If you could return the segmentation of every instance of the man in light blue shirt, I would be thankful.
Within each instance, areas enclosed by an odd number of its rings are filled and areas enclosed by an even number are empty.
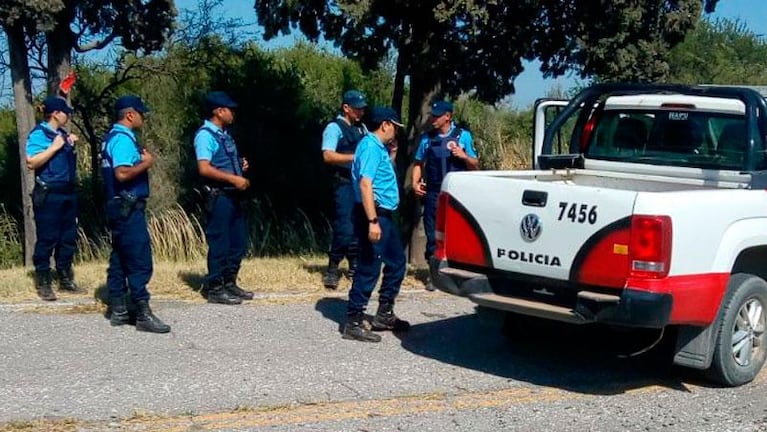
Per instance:
[[[52,96],[45,99],[43,105],[45,120],[36,126],[29,134],[26,144],[26,167],[35,172],[35,184],[32,197],[35,218],[36,240],[33,256],[36,292],[41,299],[48,301],[56,300],[56,296],[52,289],[52,275],[50,269],[51,255],[55,257],[56,267],[60,290],[72,293],[82,293],[86,291],[75,284],[73,274],[72,263],[76,248],[77,232],[76,154],[75,147],[78,137],[67,132],[64,127],[69,121],[73,110],[63,98]]]
[[[409,322],[399,319],[392,310],[405,274],[406,260],[400,237],[399,229],[393,215],[399,204],[399,194],[394,162],[397,148],[396,133],[403,126],[396,112],[389,107],[375,107],[370,114],[370,132],[357,145],[352,166],[352,183],[355,194],[355,230],[359,247],[359,262],[349,295],[346,323],[343,330],[343,338],[368,342],[379,342],[382,338],[366,327],[364,312],[381,273],[381,265],[384,264],[379,293],[379,308],[372,322],[372,330],[406,331],[410,328]]]
[[[241,304],[243,300],[251,300],[254,296],[253,292],[245,290],[237,285],[237,279],[243,257],[247,254],[248,235],[247,222],[242,193],[250,187],[250,181],[243,175],[248,168],[248,160],[240,157],[234,140],[226,129],[234,123],[234,109],[238,106],[224,91],[214,91],[207,94],[204,106],[206,119],[195,135],[194,141],[198,170],[203,181],[206,194],[207,223],[205,231],[208,248],[208,273],[202,293],[208,302],[228,305]]]
[[[148,170],[154,165],[154,156],[139,145],[134,131],[143,127],[145,117],[149,111],[140,98],[134,95],[125,95],[116,100],[114,109],[117,121],[104,139],[102,146],[102,173],[107,200],[106,215],[111,234],[112,247],[107,274],[107,287],[109,291],[111,311],[110,322],[113,327],[125,325],[131,322],[124,296],[128,293],[137,307],[136,320],[136,330],[154,333],[167,333],[172,329],[154,314],[149,306],[150,294],[146,288],[153,272],[152,251],[145,210],[150,191]]]
[[[353,222],[354,193],[351,181],[351,174],[350,170],[355,150],[359,142],[367,132],[361,120],[364,114],[367,103],[363,94],[356,90],[350,90],[344,93],[341,108],[341,114],[326,126],[322,136],[322,151],[324,163],[328,165],[333,173],[333,181],[335,212],[332,223],[333,229],[333,236],[328,255],[328,266],[323,277],[323,285],[329,289],[336,289],[339,283],[338,268],[341,261],[346,258],[348,263],[349,271],[348,275],[351,280],[356,270],[357,260],[357,243],[354,235]]]
[[[426,240],[425,258],[428,264],[435,252],[436,244],[435,229],[437,204],[442,182],[445,176],[450,172],[456,171],[475,170],[479,168],[479,161],[477,153],[474,148],[472,134],[467,130],[455,125],[452,118],[453,106],[449,101],[437,101],[432,104],[431,113],[431,130],[421,136],[420,142],[415,154],[412,172],[412,187],[417,197],[424,198],[423,207],[423,224]],[[433,290],[432,284],[427,284],[427,289]]]

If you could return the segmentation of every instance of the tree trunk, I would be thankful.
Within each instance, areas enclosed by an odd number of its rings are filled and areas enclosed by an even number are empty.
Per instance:
[[[68,26],[70,21],[65,19],[55,26],[51,31],[46,33],[46,37],[48,72],[47,83],[48,91],[48,95],[61,95],[59,88],[61,81],[68,75],[71,70],[71,65],[72,51],[74,44],[74,36]]]
[[[31,196],[34,185],[34,173],[26,167],[26,141],[29,133],[35,125],[35,117],[32,99],[30,70],[26,51],[24,30],[20,24],[6,27],[9,47],[11,76],[13,85],[14,101],[15,107],[21,169],[21,181],[24,227],[24,266],[31,266],[36,234]]]

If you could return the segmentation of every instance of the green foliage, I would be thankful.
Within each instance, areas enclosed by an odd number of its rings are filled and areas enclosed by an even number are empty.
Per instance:
[[[415,98],[426,100],[438,92],[453,95],[472,90],[483,101],[494,102],[514,90],[513,80],[522,70],[522,59],[540,58],[546,75],[559,75],[572,68],[584,76],[599,75],[604,80],[655,81],[667,75],[666,58],[669,48],[683,40],[685,34],[694,27],[702,11],[702,0],[659,1],[655,0],[617,0],[599,3],[577,0],[550,0],[519,2],[478,2],[471,0],[437,0],[429,2],[410,0],[372,0],[361,2],[354,0],[255,0],[258,21],[265,29],[263,36],[266,40],[297,28],[313,41],[321,37],[335,42],[346,55],[369,67],[376,65],[389,54],[391,48],[396,49],[401,73],[409,75]],[[707,10],[713,10],[716,0],[706,0]],[[411,101],[410,108],[418,106]]]
[[[670,66],[670,81],[691,84],[739,84],[764,85],[767,81],[767,39],[752,32],[740,21],[719,20],[714,22],[704,21],[682,43],[672,50],[669,62]]]

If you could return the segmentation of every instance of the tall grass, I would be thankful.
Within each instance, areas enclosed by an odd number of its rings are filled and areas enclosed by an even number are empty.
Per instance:
[[[22,247],[23,241],[23,235],[18,221],[11,216],[4,205],[0,203],[0,268],[6,268],[18,263],[21,259],[23,251]]]
[[[250,256],[264,256],[293,255],[323,251],[329,239],[330,224],[323,218],[318,227],[314,226],[304,212],[298,208],[287,214],[279,214],[268,200],[254,200],[247,203],[250,230],[248,239]],[[147,212],[147,222],[154,258],[163,260],[177,262],[197,260],[206,256],[207,252],[203,223],[197,213],[187,211],[178,204],[155,211],[151,210]],[[78,233],[76,261],[80,263],[107,259],[111,251],[110,235],[103,223],[99,224],[99,219],[91,216],[80,220],[98,226],[78,227]],[[0,205],[0,268],[7,268],[19,265],[22,261],[22,250],[23,238],[19,222]]]

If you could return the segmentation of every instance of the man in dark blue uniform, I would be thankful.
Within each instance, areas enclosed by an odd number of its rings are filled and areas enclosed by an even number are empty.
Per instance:
[[[37,239],[33,255],[33,261],[35,268],[35,283],[37,294],[41,299],[50,301],[57,300],[52,288],[52,276],[50,270],[50,258],[54,253],[60,290],[75,293],[87,292],[75,284],[73,274],[72,265],[77,240],[76,157],[75,144],[78,139],[76,135],[70,134],[63,128],[68,122],[73,111],[63,98],[56,97],[47,97],[43,105],[45,119],[30,132],[26,144],[26,164],[28,168],[35,171],[35,186],[32,194]]]
[[[207,94],[204,106],[206,119],[195,135],[194,143],[199,173],[203,180],[206,199],[207,218],[206,235],[208,246],[208,273],[202,293],[210,303],[230,304],[241,304],[243,299],[251,300],[254,294],[243,289],[237,285],[237,278],[242,260],[247,252],[248,229],[242,194],[250,185],[249,180],[243,176],[248,167],[247,160],[239,156],[234,140],[226,129],[235,121],[233,109],[238,106],[225,92],[215,91]]]
[[[171,328],[155,316],[149,306],[150,295],[146,287],[152,275],[153,269],[151,244],[146,221],[145,206],[150,191],[148,171],[154,163],[154,156],[138,144],[135,132],[143,126],[147,108],[138,96],[128,95],[117,99],[114,107],[117,120],[104,139],[102,147],[102,171],[107,202],[107,219],[112,235],[112,251],[107,272],[107,283],[112,311],[110,321],[113,326],[128,324],[130,320],[125,301],[126,288],[137,307],[136,330],[157,333],[167,333]]]
[[[371,325],[372,330],[381,331],[385,330],[404,331],[409,329],[411,324],[398,318],[392,310],[406,272],[406,260],[400,237],[400,233],[393,215],[399,204],[399,193],[394,164],[397,149],[396,132],[403,126],[394,110],[387,107],[376,107],[371,112],[369,128],[372,132],[368,133],[358,144],[352,166],[352,182],[355,193],[355,229],[359,246],[359,262],[349,295],[346,323],[343,330],[343,338],[369,342],[379,342],[382,337],[372,332],[365,319],[364,312],[381,273],[381,265],[384,265],[379,296],[379,306]]]
[[[477,153],[473,145],[473,138],[469,131],[455,125],[452,119],[453,105],[446,101],[438,101],[432,104],[431,113],[431,131],[422,135],[414,158],[415,162],[412,171],[412,186],[416,196],[424,198],[423,209],[423,225],[427,241],[425,253],[425,258],[428,263],[433,255],[436,247],[435,230],[437,205],[442,182],[447,173],[454,171],[476,170],[480,167]],[[427,284],[427,289],[433,290],[432,284]]]
[[[367,103],[363,94],[356,90],[350,90],[344,93],[341,108],[341,114],[326,126],[322,136],[322,145],[323,161],[333,169],[333,180],[335,211],[333,222],[333,236],[328,255],[329,261],[327,269],[323,277],[323,283],[326,288],[333,289],[337,288],[339,282],[338,273],[338,268],[341,261],[346,257],[349,268],[349,277],[353,278],[357,263],[357,244],[354,234],[352,215],[354,204],[354,193],[351,181],[351,165],[358,142],[362,139],[366,132],[362,119]]]

